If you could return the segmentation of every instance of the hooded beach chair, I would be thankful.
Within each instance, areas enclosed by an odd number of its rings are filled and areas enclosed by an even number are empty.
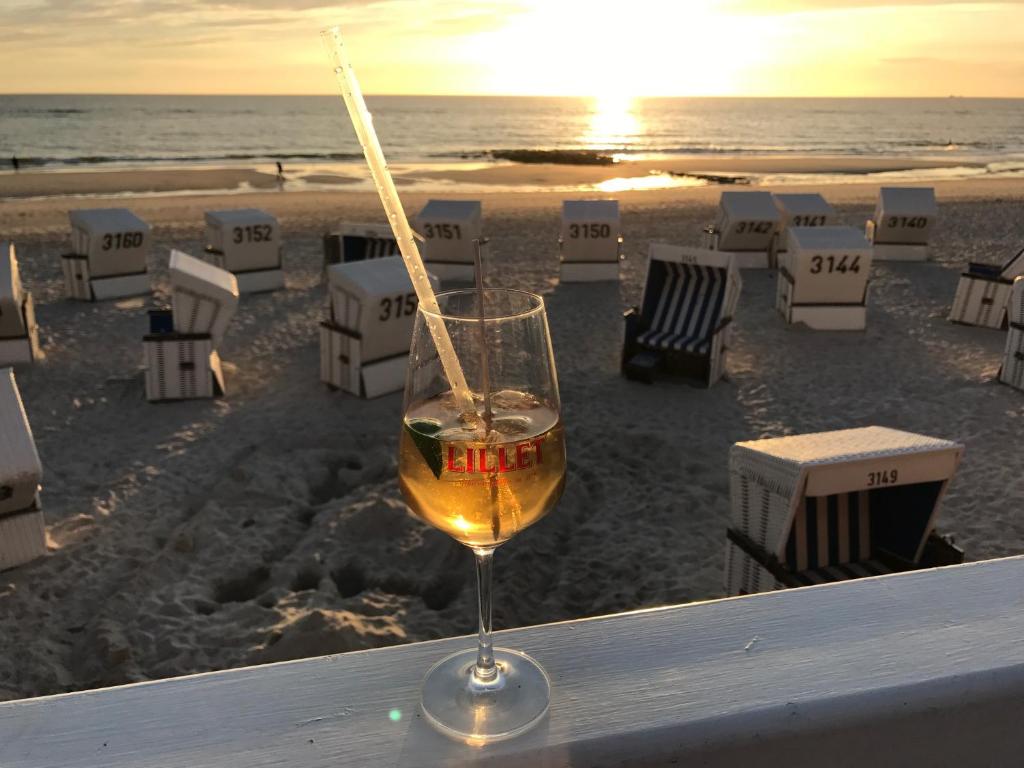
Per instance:
[[[818,227],[789,227],[787,251],[779,253],[776,306],[788,324],[801,323],[815,330],[864,330],[866,323],[866,303],[868,282],[872,261],[872,248],[858,228],[842,226]]]
[[[442,281],[473,282],[475,274],[474,267],[477,241],[482,241],[482,206],[479,201],[459,200],[430,200],[415,218],[415,229],[425,239],[420,245],[421,254],[428,270]]]
[[[172,310],[150,311],[150,333],[143,338],[146,363],[145,386],[147,399],[152,402],[216,397],[225,394],[224,382],[220,359],[217,350],[237,308],[239,292],[236,278],[230,272],[172,249],[170,263]]]
[[[250,293],[276,291],[284,287],[280,228],[277,220],[273,215],[258,209],[238,209],[234,210],[211,211],[205,213],[207,253],[211,255],[216,266],[235,275],[240,293]]]
[[[11,368],[0,368],[0,571],[24,564],[46,554],[46,538],[44,521],[39,502],[39,492],[42,469],[28,420]]]
[[[615,281],[619,279],[619,267],[622,239],[618,200],[572,200],[563,202],[561,228],[559,241],[561,269],[560,281],[568,282]]]
[[[788,246],[787,230],[791,227],[818,227],[836,224],[836,214],[834,209],[820,194],[814,193],[803,194],[785,193],[772,193],[773,199],[781,217],[776,245],[778,251],[782,253]]]
[[[150,293],[150,280],[147,270],[147,256],[149,248],[150,226],[127,209],[70,210],[72,251],[62,255],[62,265],[68,297],[89,301],[113,299]]]
[[[733,445],[729,459],[731,515],[726,544],[725,591],[730,596],[824,583],[963,562],[963,552],[932,531],[941,500],[958,464],[964,447],[954,442],[881,427],[861,428],[743,442]]]
[[[31,363],[40,357],[38,334],[32,295],[22,288],[14,244],[0,241],[0,367],[11,366],[16,364]]]
[[[933,188],[881,187],[873,218],[866,223],[866,237],[873,244],[875,261],[926,261],[929,257],[929,239],[938,215],[938,209]]]
[[[625,335],[621,368],[626,377],[651,383],[660,371],[692,378],[709,387],[724,374],[730,326],[743,283],[730,253],[654,243],[650,245],[647,271],[641,305],[625,312]]]
[[[325,235],[323,239],[325,269],[332,264],[366,260],[398,255],[400,252],[391,227],[387,225],[353,223],[351,224],[342,223],[338,231]]]
[[[703,243],[706,248],[734,254],[737,268],[767,268],[774,265],[774,253],[781,216],[771,193],[759,191],[726,191],[721,194],[719,210],[714,224],[705,229]]]
[[[320,324],[321,364],[321,380],[330,386],[361,397],[372,398],[404,389],[413,326],[418,305],[417,297],[402,258],[396,256],[331,265],[328,269],[330,318]],[[431,283],[437,290],[439,281],[430,274]]]
[[[999,374],[1000,381],[1018,389],[1024,390],[1024,277],[1017,277],[1014,282],[1012,287],[1008,310],[1008,334],[1005,347],[1004,358]]]
[[[1002,265],[993,265],[974,262],[969,262],[967,270],[961,274],[949,319],[955,323],[998,329],[1005,327],[1007,319],[1007,307],[1015,279],[1024,275],[1024,248]]]

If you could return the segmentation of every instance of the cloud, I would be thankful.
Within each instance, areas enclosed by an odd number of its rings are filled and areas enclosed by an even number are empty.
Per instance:
[[[720,8],[734,14],[777,15],[802,12],[822,12],[864,9],[889,9],[899,7],[939,8],[960,5],[1019,6],[1024,6],[1024,0],[840,0],[725,0]]]

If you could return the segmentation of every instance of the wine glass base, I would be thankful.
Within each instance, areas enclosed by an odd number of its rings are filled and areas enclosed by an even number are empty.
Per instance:
[[[537,662],[524,653],[495,647],[493,655],[501,673],[498,681],[489,685],[474,684],[473,673],[477,657],[476,648],[455,653],[439,661],[427,673],[421,686],[421,708],[428,722],[446,736],[475,744],[487,743],[512,738],[525,732],[540,722],[548,710],[550,694],[550,683],[547,675]]]

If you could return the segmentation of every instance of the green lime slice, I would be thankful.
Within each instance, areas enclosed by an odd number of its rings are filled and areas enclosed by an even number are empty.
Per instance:
[[[419,451],[424,460],[436,478],[440,479],[443,468],[442,449],[442,441],[435,436],[441,429],[441,424],[428,420],[414,420],[404,424],[405,429]]]

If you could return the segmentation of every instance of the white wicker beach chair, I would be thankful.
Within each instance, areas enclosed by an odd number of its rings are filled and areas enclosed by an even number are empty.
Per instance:
[[[774,254],[781,217],[771,193],[758,191],[726,191],[721,194],[719,210],[715,223],[705,229],[703,243],[707,248],[734,254],[737,268],[766,268],[774,266]]]
[[[30,562],[46,553],[45,524],[39,502],[39,492],[42,469],[25,410],[17,387],[12,369],[3,367],[0,371],[0,571]]]
[[[1000,381],[1018,389],[1024,390],[1024,277],[1017,277],[1014,282],[1012,287],[1008,310],[1008,333],[1003,361],[999,374]]]
[[[868,282],[872,261],[872,249],[860,231],[852,227],[838,226],[790,227],[788,233],[788,249],[779,254],[778,286],[776,307],[788,323],[802,323],[815,330],[864,330],[866,322],[866,303]]]
[[[1014,280],[1024,274],[1024,248],[1002,265],[992,265],[974,262],[969,262],[967,270],[961,274],[949,319],[955,323],[998,329],[1005,327],[1007,322],[1007,308]]]
[[[91,209],[70,211],[72,250],[61,257],[67,295],[72,298],[93,301],[142,295],[150,292],[150,279],[147,273],[150,227],[128,209]]]
[[[938,215],[938,209],[933,188],[915,188],[881,187],[874,215],[866,224],[866,237],[874,246],[874,260],[879,261],[926,261],[929,257],[929,239]]]
[[[727,595],[739,595],[957,563],[963,561],[963,552],[932,531],[940,502],[959,462],[963,449],[958,443],[880,427],[869,427],[736,443],[729,456],[731,515],[726,544],[725,587]]]
[[[250,293],[276,291],[284,287],[284,279],[280,228],[277,220],[273,215],[258,209],[238,209],[234,210],[211,211],[205,213],[207,252],[212,256],[215,265],[236,275],[239,293]]]
[[[622,243],[620,214],[618,200],[563,200],[560,238],[561,282],[615,281],[619,279],[619,265]]]
[[[834,209],[820,194],[814,193],[803,194],[797,193],[773,193],[772,197],[781,217],[776,245],[779,252],[784,251],[788,246],[788,227],[817,227],[834,225],[836,221],[836,214]]]
[[[418,304],[416,295],[404,263],[399,256],[331,265],[328,269],[330,318],[320,324],[321,364],[321,380],[328,385],[361,397],[372,398],[404,389],[412,331]],[[432,274],[429,279],[436,290],[440,284]]]
[[[482,206],[479,201],[459,200],[430,200],[415,218],[415,229],[425,240],[420,246],[423,258],[430,272],[442,281],[471,282],[474,278],[474,267],[477,241],[482,241]]]
[[[218,348],[237,308],[239,292],[236,277],[227,271],[178,251],[171,251],[170,265],[172,311],[150,311],[150,333],[144,337],[146,366],[145,383],[147,399],[152,402],[217,397],[224,394],[225,388]]]
[[[31,363],[40,357],[39,337],[32,295],[22,288],[14,244],[0,241],[0,367]]]
[[[626,312],[622,369],[627,378],[651,383],[659,372],[663,371],[697,380],[706,386],[712,385],[724,375],[730,327],[743,284],[732,254],[702,249],[680,247],[655,243],[650,246],[647,271],[641,305]]]
[[[398,255],[400,252],[391,227],[387,225],[354,223],[342,223],[337,231],[324,235],[324,265],[366,260]]]

